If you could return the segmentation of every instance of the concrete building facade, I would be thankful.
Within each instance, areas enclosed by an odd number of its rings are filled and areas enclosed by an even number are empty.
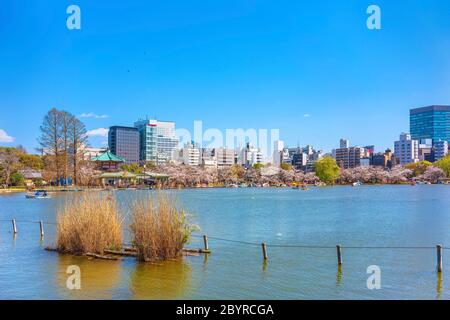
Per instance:
[[[419,144],[418,140],[411,139],[411,134],[407,133],[402,133],[399,140],[394,142],[394,155],[398,162],[398,163],[402,165],[410,163],[414,163],[419,161]]]

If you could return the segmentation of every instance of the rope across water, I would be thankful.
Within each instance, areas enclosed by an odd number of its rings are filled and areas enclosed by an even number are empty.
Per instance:
[[[366,249],[385,250],[389,249],[396,250],[434,250],[437,248],[434,246],[342,246],[342,248],[349,249]],[[267,247],[278,248],[289,248],[312,249],[336,249],[336,246],[328,245],[309,245],[291,244],[287,244],[265,243]],[[261,243],[231,239],[213,236],[208,236],[209,239],[217,241],[240,244],[244,245],[257,246],[261,246]],[[42,223],[46,225],[56,225],[56,222],[41,221],[21,220],[15,220],[16,223],[30,223],[37,224]],[[192,238],[203,238],[203,235],[192,234]],[[4,219],[0,219],[0,222],[10,222],[14,219],[8,220]],[[446,250],[450,250],[450,247],[443,246],[442,249]]]

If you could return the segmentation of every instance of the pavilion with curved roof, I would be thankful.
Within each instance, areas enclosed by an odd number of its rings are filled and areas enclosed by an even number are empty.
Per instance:
[[[125,159],[121,157],[115,155],[111,152],[108,149],[106,152],[98,156],[91,159],[92,162],[96,163],[96,165],[97,169],[102,170],[117,170],[121,164],[125,163]]]

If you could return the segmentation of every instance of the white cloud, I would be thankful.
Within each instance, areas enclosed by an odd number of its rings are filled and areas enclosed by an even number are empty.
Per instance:
[[[87,132],[87,136],[92,137],[96,136],[99,137],[108,137],[109,129],[103,128],[97,128],[99,129],[94,129]]]
[[[309,113],[305,113],[303,116],[306,118],[310,117],[310,114]]]
[[[87,118],[100,119],[104,119],[108,118],[108,115],[98,115],[94,113],[83,113],[78,117],[83,118]]]
[[[12,143],[15,139],[7,134],[7,132],[1,129],[0,130],[0,142],[7,143]]]

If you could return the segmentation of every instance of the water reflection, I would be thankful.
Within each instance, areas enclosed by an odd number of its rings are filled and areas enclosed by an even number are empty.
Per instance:
[[[340,286],[342,283],[342,277],[343,279],[342,272],[342,265],[338,265],[338,268],[336,276],[336,286]]]
[[[209,256],[209,254],[204,254],[204,258],[202,267],[202,271],[205,272],[207,268]]]
[[[135,268],[132,272],[130,278],[130,290],[132,293],[134,299],[160,299],[164,300],[173,299],[178,299],[186,296],[186,292],[191,286],[192,269],[190,264],[183,259],[172,261],[168,261],[155,264],[145,263],[140,263],[136,264]]]
[[[262,266],[262,270],[264,274],[267,270],[267,264],[268,266],[267,260],[264,260]]]
[[[107,261],[67,255],[58,255],[57,287],[62,297],[66,299],[112,299],[114,290],[120,282],[121,270],[122,261]],[[71,274],[67,274],[67,267],[74,265],[79,267],[81,271],[81,290],[69,290],[66,285],[68,279]]]
[[[437,294],[437,298],[439,301],[442,297],[442,290],[443,286],[442,281],[443,281],[442,272],[438,272],[437,275],[437,288],[436,286]]]

